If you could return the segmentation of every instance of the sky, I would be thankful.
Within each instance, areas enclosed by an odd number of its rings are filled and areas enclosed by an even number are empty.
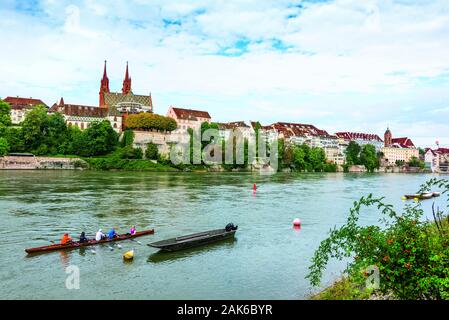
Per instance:
[[[205,110],[218,122],[259,120],[264,125],[279,121],[312,124],[331,133],[345,131],[383,134],[389,125],[394,137],[408,136],[419,146],[449,146],[449,0],[343,0],[325,1],[255,0],[175,1],[153,0],[81,0],[77,1],[55,0],[1,0],[0,5],[0,97],[17,96],[40,98],[50,106],[63,96],[66,103],[98,106],[98,95],[104,60],[108,60],[108,73],[111,91],[121,91],[127,60],[134,94],[152,94],[155,113],[166,114],[169,106]]]

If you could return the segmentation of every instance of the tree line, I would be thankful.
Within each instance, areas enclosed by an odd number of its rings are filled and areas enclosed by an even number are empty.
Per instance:
[[[11,120],[11,109],[8,103],[0,100],[0,157],[9,153],[30,153],[43,156],[48,155],[77,155],[83,157],[90,157],[111,155],[123,159],[142,159],[145,153],[139,148],[133,148],[134,133],[130,130],[126,130],[119,142],[119,134],[115,132],[108,120],[92,121],[84,131],[75,126],[68,126],[62,114],[58,113],[48,114],[46,106],[36,106],[27,113],[23,122],[17,126],[13,126]],[[146,151],[145,156],[150,159],[158,159],[157,145],[151,144]]]

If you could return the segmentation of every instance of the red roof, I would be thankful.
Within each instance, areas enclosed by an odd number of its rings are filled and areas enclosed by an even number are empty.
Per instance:
[[[412,139],[410,139],[406,137],[401,137],[403,138],[393,138],[392,140],[392,144],[398,144],[400,147],[405,148],[415,148],[415,146],[411,140]]]
[[[20,109],[28,107],[29,108],[33,107],[37,105],[43,105],[47,107],[47,106],[42,100],[38,99],[29,98],[13,97],[9,97],[9,96],[3,100],[11,105],[11,108],[16,109]]]
[[[383,140],[376,134],[357,133],[353,132],[337,132],[336,135],[337,137],[342,138],[345,140],[352,140],[359,139],[373,141],[383,142]]]
[[[286,136],[292,136],[290,135],[301,136],[307,135],[316,136],[322,136],[331,137],[327,131],[316,128],[314,125],[297,123],[278,122],[271,125],[263,127],[263,129],[269,130],[273,129],[283,133],[285,137]]]
[[[204,111],[195,110],[189,109],[185,109],[172,107],[172,109],[175,113],[178,119],[179,118],[180,119],[197,120],[197,118],[204,118],[211,119],[211,117],[208,112]]]
[[[76,116],[85,117],[106,117],[108,114],[108,109],[104,108],[96,107],[92,106],[76,105],[68,104],[64,104],[61,111],[64,115]]]
[[[449,148],[439,148],[433,151],[437,152],[435,153],[445,154],[449,154]]]

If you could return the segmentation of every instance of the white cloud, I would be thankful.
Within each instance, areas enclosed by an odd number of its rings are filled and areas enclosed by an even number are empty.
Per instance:
[[[0,67],[3,76],[0,80],[0,96],[20,94],[38,96],[48,103],[55,101],[63,94],[68,102],[96,104],[103,60],[107,59],[112,89],[120,90],[125,62],[129,60],[134,92],[140,93],[152,92],[157,112],[164,113],[170,104],[206,108],[218,120],[236,120],[243,116],[268,122],[281,120],[311,122],[327,130],[362,130],[382,134],[387,123],[397,126],[398,135],[408,135],[431,142],[429,134],[423,128],[432,128],[437,136],[445,136],[444,112],[449,98],[449,9],[446,1],[397,2],[390,0],[369,1],[341,0],[319,3],[304,2],[301,10],[288,1],[171,1],[153,0],[85,1],[76,5],[69,1],[45,1],[39,5],[45,17],[37,17],[28,12],[17,11],[10,5],[0,5],[0,33],[4,47],[1,54]],[[243,55],[237,56],[243,49],[234,47],[239,38],[249,42]],[[279,44],[289,48],[283,52],[272,47],[276,38]],[[425,117],[426,125],[413,125],[419,123],[418,110]],[[226,56],[217,53],[236,55]]]

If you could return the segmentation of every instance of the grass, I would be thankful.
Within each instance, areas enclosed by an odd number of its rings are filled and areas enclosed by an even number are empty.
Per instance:
[[[89,165],[88,169],[101,170],[114,170],[137,171],[153,171],[160,172],[175,171],[179,170],[168,165],[158,163],[154,163],[148,160],[138,159],[120,159],[113,157],[99,157],[97,158],[82,158]]]
[[[343,278],[337,281],[332,285],[317,294],[310,297],[311,300],[361,300],[368,299],[371,294],[370,290],[360,288],[356,285],[348,278]]]

